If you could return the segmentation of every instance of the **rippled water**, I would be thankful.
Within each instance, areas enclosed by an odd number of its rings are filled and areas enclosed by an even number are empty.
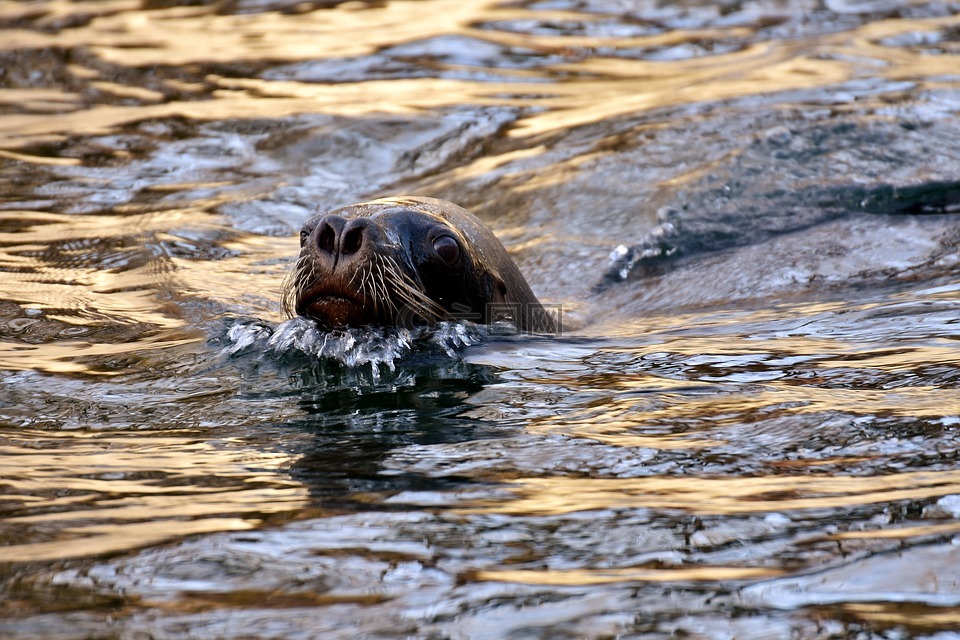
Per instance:
[[[960,224],[960,4],[868,1],[658,2],[643,0],[301,2],[296,0],[0,2],[0,636],[22,638],[661,638],[947,638],[960,629]],[[536,337],[458,324],[422,330],[320,331],[280,314],[280,288],[297,248],[296,232],[313,211],[400,192],[447,198],[473,210],[497,231],[543,301],[564,306],[566,332]]]

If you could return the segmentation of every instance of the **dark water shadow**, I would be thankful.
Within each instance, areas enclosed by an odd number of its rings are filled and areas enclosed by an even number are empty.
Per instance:
[[[364,494],[388,494],[403,491],[445,491],[470,483],[470,479],[453,476],[431,477],[402,472],[384,473],[383,460],[395,450],[412,445],[450,444],[495,437],[502,431],[495,425],[459,416],[469,407],[465,401],[497,378],[491,367],[455,362],[439,363],[401,363],[397,371],[379,385],[365,390],[347,385],[319,391],[312,387],[314,372],[305,372],[299,376],[304,394],[297,403],[304,416],[284,426],[310,433],[311,439],[309,446],[289,470],[291,477],[308,487],[314,506],[365,511],[390,507],[380,500],[373,500]]]

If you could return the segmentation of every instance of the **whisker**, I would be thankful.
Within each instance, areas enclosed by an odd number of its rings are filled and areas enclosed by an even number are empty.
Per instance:
[[[448,312],[439,304],[427,296],[417,282],[401,269],[394,259],[389,256],[385,261],[390,280],[391,288],[395,296],[398,300],[406,303],[408,309],[414,312],[426,321],[437,320],[449,317]]]
[[[450,313],[427,295],[417,273],[401,266],[395,256],[374,252],[368,262],[354,272],[349,283],[361,296],[365,304],[372,304],[374,316],[387,321],[400,321],[403,315],[408,313],[424,322],[433,322],[451,318]],[[313,260],[308,255],[302,254],[297,259],[293,268],[284,278],[280,303],[286,317],[291,318],[297,315],[296,308],[297,300],[303,291],[322,276]]]
[[[280,302],[283,313],[288,318],[294,317],[295,313],[294,309],[297,293],[302,285],[302,280],[301,273],[303,269],[304,260],[304,256],[300,255],[295,262],[292,269],[286,274],[281,284],[281,295]]]

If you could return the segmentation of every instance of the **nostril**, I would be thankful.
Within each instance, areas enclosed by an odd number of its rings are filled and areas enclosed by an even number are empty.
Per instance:
[[[326,221],[325,221],[320,224],[320,228],[318,230],[317,243],[319,248],[323,251],[331,254],[335,253],[336,247],[336,238],[337,234],[333,226]]]
[[[343,255],[355,254],[362,247],[363,241],[367,226],[367,219],[356,219],[349,222],[344,230],[340,248]]]
[[[335,260],[339,256],[355,254],[361,249],[370,221],[364,218],[348,219],[335,215],[326,215],[316,226],[313,232],[313,236],[316,248],[321,253],[333,256]]]

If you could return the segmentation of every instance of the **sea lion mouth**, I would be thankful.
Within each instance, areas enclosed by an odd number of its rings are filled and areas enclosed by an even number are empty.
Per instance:
[[[296,310],[298,314],[311,318],[329,328],[369,324],[373,320],[365,305],[364,301],[358,294],[324,286],[317,286],[303,293],[297,301]]]

